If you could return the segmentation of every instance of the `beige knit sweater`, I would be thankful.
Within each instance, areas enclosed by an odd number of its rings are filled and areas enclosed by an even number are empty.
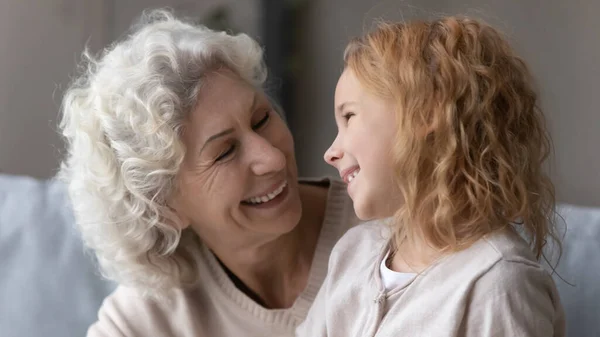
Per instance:
[[[295,329],[304,319],[326,275],[329,256],[334,245],[349,227],[357,223],[351,202],[346,193],[344,184],[338,181],[331,181],[324,220],[314,256],[307,287],[290,309],[271,310],[263,308],[237,289],[209,250],[204,247],[202,255],[199,273],[203,275],[202,283],[193,290],[175,290],[169,301],[158,301],[140,297],[136,291],[121,286],[105,300],[99,312],[98,321],[89,328],[87,337],[212,337],[280,337],[293,336]]]
[[[416,277],[410,283],[385,292],[378,269],[382,259],[389,248],[389,232],[380,221],[351,228],[332,251],[328,275],[305,321],[296,332],[298,337],[364,337],[379,336],[441,337],[561,337],[565,335],[565,318],[554,282],[551,277],[537,262],[528,246],[518,235],[508,231],[491,235],[479,241],[469,248],[441,259]]]

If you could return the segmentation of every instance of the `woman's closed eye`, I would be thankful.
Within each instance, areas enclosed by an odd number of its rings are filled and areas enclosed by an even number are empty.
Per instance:
[[[237,148],[237,142],[232,142],[227,146],[225,150],[220,153],[215,160],[215,162],[222,161],[225,159],[226,159],[232,155],[235,151]]]
[[[252,127],[253,130],[257,130],[261,128],[266,125],[270,118],[270,111],[267,111],[264,117],[260,119],[257,123],[253,124]]]
[[[235,151],[237,147],[237,143],[231,143],[225,150],[219,154],[215,160],[215,162],[222,161],[226,159],[232,155]],[[259,121],[252,125],[252,129],[254,130],[258,130],[263,127],[267,124],[270,118],[270,111],[267,111],[264,116],[264,117],[259,120]]]

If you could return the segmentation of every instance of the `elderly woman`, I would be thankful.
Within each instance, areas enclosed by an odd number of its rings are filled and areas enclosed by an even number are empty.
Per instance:
[[[105,276],[120,283],[119,288],[103,302],[97,322],[88,330],[88,336],[293,336],[295,328],[304,318],[324,278],[331,248],[342,234],[357,221],[342,182],[326,180],[298,180],[291,134],[274,104],[261,89],[266,76],[260,47],[246,35],[231,36],[177,20],[168,12],[158,11],[148,14],[126,39],[110,46],[98,59],[86,55],[85,73],[67,90],[63,103],[61,129],[67,141],[68,153],[61,169],[61,176],[68,181],[77,221],[85,242],[95,253]]]

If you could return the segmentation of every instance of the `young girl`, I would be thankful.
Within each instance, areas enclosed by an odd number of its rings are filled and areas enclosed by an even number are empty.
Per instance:
[[[338,135],[325,155],[326,161],[337,168],[345,181],[357,214],[362,220],[389,218],[359,226],[342,237],[331,255],[328,276],[306,320],[297,332],[299,336],[315,337],[422,336],[564,336],[564,316],[557,291],[550,275],[538,263],[547,240],[556,238],[553,227],[554,189],[542,166],[549,152],[550,142],[528,69],[501,35],[491,27],[472,19],[449,17],[434,21],[378,25],[376,30],[350,43],[345,52],[345,68],[336,88],[335,107]]]

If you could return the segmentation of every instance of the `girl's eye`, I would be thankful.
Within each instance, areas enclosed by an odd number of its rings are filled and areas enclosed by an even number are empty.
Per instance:
[[[220,161],[227,158],[228,157],[233,153],[235,149],[235,145],[233,144],[232,144],[214,160],[216,161]]]
[[[348,112],[342,115],[342,116],[346,121],[347,123],[351,118],[352,117],[356,115],[352,112]]]
[[[267,111],[264,117],[259,121],[256,124],[252,125],[252,129],[255,130],[257,130],[264,126],[269,121],[270,117],[270,111]]]

